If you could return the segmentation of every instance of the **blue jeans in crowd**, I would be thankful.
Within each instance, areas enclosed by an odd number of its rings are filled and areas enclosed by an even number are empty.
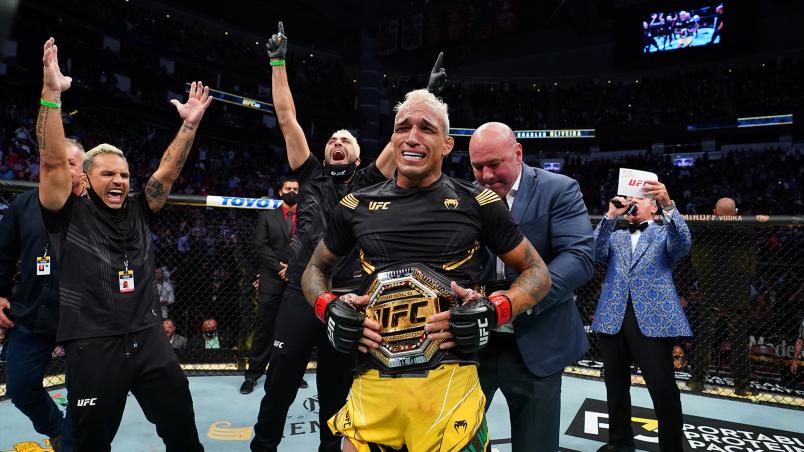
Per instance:
[[[6,374],[7,394],[17,408],[31,420],[34,428],[38,433],[52,438],[61,435],[61,451],[72,451],[72,437],[70,419],[64,417],[61,411],[41,384],[51,359],[55,345],[53,336],[38,334],[18,322],[8,333]]]

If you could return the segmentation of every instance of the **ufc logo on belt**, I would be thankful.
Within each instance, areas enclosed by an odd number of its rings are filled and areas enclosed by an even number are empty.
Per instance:
[[[76,402],[78,407],[89,406],[95,406],[97,398],[88,398],[84,399],[80,399]]]
[[[480,336],[479,341],[479,345],[485,345],[488,341],[488,319],[478,319],[479,335]]]

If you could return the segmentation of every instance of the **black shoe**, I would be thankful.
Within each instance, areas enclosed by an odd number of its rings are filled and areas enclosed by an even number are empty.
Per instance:
[[[302,389],[307,389],[309,386],[307,382],[303,379],[302,379],[299,385],[299,388]]]
[[[597,452],[635,452],[635,446],[618,446],[611,444],[606,444],[597,449]]]
[[[246,378],[244,382],[242,384],[240,388],[240,393],[243,394],[249,394],[254,391],[253,390],[256,384],[256,380],[248,378]]]

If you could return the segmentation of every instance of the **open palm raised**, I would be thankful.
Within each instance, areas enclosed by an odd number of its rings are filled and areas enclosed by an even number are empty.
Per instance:
[[[202,81],[192,82],[190,89],[188,98],[186,102],[182,104],[179,100],[173,99],[170,101],[176,108],[180,116],[184,121],[194,125],[199,123],[203,116],[205,111],[211,103],[213,98],[209,96],[209,87],[203,85]]]
[[[45,43],[43,47],[43,86],[48,90],[60,93],[69,89],[72,81],[71,77],[64,76],[61,72],[58,61],[58,49],[55,44],[55,40],[52,36]]]

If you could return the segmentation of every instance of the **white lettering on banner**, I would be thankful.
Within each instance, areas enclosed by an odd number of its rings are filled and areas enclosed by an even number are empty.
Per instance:
[[[749,425],[721,419],[714,419],[686,414],[682,430],[684,435],[685,450],[700,451],[744,452],[804,452],[804,435],[799,427],[790,431],[755,425]],[[609,423],[606,402],[587,398],[575,415],[566,433],[571,436],[605,442],[608,438]],[[637,448],[653,450],[658,444],[659,423],[653,411],[642,407],[633,407],[632,422]]]
[[[609,425],[606,423],[600,423],[600,419],[608,419],[608,414],[589,411],[586,411],[584,418],[584,432],[590,434],[596,435],[600,434],[598,429],[603,428],[608,429]]]
[[[706,450],[718,450],[739,452],[752,451],[760,452],[767,451],[798,452],[804,452],[804,443],[799,438],[780,435],[770,436],[760,433],[701,425],[685,424],[683,428],[685,436],[689,444],[693,449],[702,448]],[[754,435],[757,439],[751,439]],[[590,413],[587,412],[587,419]]]
[[[634,438],[635,440],[640,441],[657,444],[659,443],[659,440],[657,436],[647,436],[643,435],[639,434],[641,435],[635,435]]]
[[[255,209],[275,209],[282,205],[282,201],[280,200],[263,198],[250,198],[223,196],[206,196],[206,205],[209,207],[229,207]]]

